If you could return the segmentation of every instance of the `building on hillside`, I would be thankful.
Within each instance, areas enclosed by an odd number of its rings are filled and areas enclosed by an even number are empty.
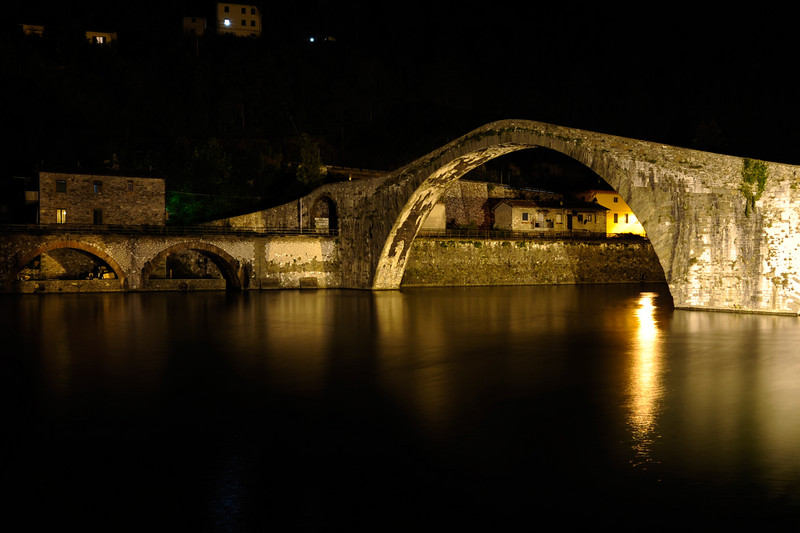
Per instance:
[[[153,178],[46,172],[39,172],[38,223],[43,224],[60,224],[81,225],[100,224],[123,225],[164,225],[166,220],[165,197],[165,183],[163,179]]]
[[[216,23],[217,33],[221,35],[226,34],[242,37],[255,37],[260,36],[262,28],[261,15],[257,6],[245,4],[238,4],[223,2],[216,2]]]
[[[22,29],[24,35],[33,36],[43,36],[45,29],[44,25],[26,24],[18,24]]]
[[[117,40],[117,36],[116,32],[85,31],[85,35],[88,41],[94,44],[106,45],[116,41]]]
[[[607,216],[607,232],[614,235],[619,234],[633,234],[642,236],[646,235],[645,230],[629,206],[620,196],[615,190],[589,190],[578,193],[575,196],[586,202],[594,202],[608,209]]]
[[[595,203],[556,201],[546,201],[511,199],[503,199],[493,208],[494,214],[494,229],[517,231],[550,232],[585,232],[606,235],[606,208]]]
[[[183,30],[185,34],[197,36],[199,37],[204,35],[206,28],[206,17],[187,16],[183,16]]]

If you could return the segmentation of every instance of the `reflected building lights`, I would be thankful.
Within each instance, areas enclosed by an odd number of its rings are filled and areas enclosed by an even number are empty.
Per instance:
[[[637,326],[632,363],[630,369],[629,409],[628,424],[632,434],[633,448],[635,455],[632,461],[635,466],[652,462],[651,449],[654,442],[662,393],[659,342],[659,332],[654,315],[654,293],[641,293],[636,312]]]

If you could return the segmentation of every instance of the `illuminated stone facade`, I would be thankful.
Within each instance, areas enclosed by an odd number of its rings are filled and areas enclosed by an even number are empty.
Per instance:
[[[494,209],[495,221],[494,228],[513,231],[554,232],[588,232],[606,235],[606,208],[593,203],[561,202],[546,202],[531,200],[519,200],[509,199],[501,201]]]
[[[631,234],[645,236],[645,231],[641,224],[632,210],[617,192],[613,190],[592,190],[580,193],[576,196],[587,202],[594,202],[608,209],[607,216],[607,232],[610,234]]]
[[[92,224],[133,225],[165,225],[165,184],[163,179],[82,174],[39,172],[39,223],[46,224],[87,225]]]
[[[255,37],[260,36],[262,28],[260,11],[257,6],[253,5],[218,2],[216,6],[217,33],[221,35],[226,34],[242,37]]]

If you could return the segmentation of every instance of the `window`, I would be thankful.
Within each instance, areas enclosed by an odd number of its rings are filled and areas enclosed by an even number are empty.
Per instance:
[[[133,182],[132,180],[128,180],[127,183],[127,190],[128,192],[132,192],[133,190]]]
[[[626,224],[629,223],[629,214],[626,213],[625,216],[625,222]]]
[[[58,208],[60,209],[56,209],[56,223],[61,224],[65,224],[66,222],[66,209],[64,209]]]
[[[226,18],[225,18],[223,22],[224,26],[228,27],[232,24],[231,23],[230,19]]]
[[[246,14],[246,8],[244,7],[241,8],[241,13],[244,14]]]
[[[93,223],[96,224],[103,224],[103,220],[102,211],[98,209],[93,211]]]
[[[523,212],[522,215],[522,221],[528,221],[529,219],[529,213],[525,212]]]
[[[613,221],[614,223],[618,223],[618,215],[616,212],[613,216]]]
[[[66,193],[67,185],[66,180],[57,180],[56,185],[56,192],[62,193]]]
[[[246,20],[242,19],[242,26],[245,26],[246,28],[247,23],[246,25]]]
[[[563,218],[561,213],[557,213],[556,216],[555,222],[559,224],[563,223]]]
[[[251,27],[255,27],[255,20],[251,20],[250,23]]]
[[[93,184],[93,194],[98,195],[102,193],[102,182],[100,181],[94,181]]]
[[[615,196],[613,199],[614,204],[615,203],[618,203],[619,197]]]
[[[229,6],[224,6],[224,12],[227,13],[229,12]]]
[[[256,13],[256,12],[255,8],[251,8],[251,15],[255,15]]]

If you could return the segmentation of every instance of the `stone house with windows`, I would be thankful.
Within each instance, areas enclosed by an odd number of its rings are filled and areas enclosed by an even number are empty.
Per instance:
[[[585,202],[592,202],[607,208],[607,232],[612,235],[629,234],[633,234],[642,236],[646,235],[645,230],[629,206],[620,196],[615,190],[588,190],[576,194],[575,196]]]
[[[546,201],[515,199],[503,199],[494,208],[494,229],[517,231],[548,232],[588,232],[606,235],[606,208],[595,203],[559,201]]]
[[[100,224],[123,225],[164,225],[166,220],[165,197],[165,183],[163,179],[153,178],[48,172],[39,172],[38,218],[39,224],[68,224],[79,225]]]

